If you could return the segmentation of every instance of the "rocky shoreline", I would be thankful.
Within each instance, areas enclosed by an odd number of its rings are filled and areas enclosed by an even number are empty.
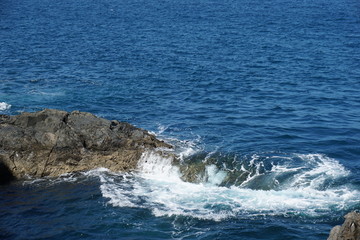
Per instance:
[[[42,111],[31,113],[24,113],[14,116],[0,115],[0,185],[8,183],[14,180],[29,177],[56,177],[62,174],[79,171],[85,171],[101,167],[107,168],[112,171],[128,171],[135,170],[139,159],[145,151],[161,148],[172,148],[172,146],[158,139],[147,131],[133,126],[128,123],[100,118],[90,113],[77,111],[69,112],[51,109],[46,109]],[[360,240],[360,213],[352,212],[346,215],[344,225],[335,227],[331,230],[328,240]],[[185,178],[190,176],[184,174]]]
[[[138,161],[144,151],[151,150],[161,147],[166,148],[173,147],[158,139],[145,130],[133,126],[127,123],[114,120],[112,121],[98,117],[90,113],[77,111],[69,112],[50,109],[46,109],[42,111],[31,113],[24,113],[14,116],[0,115],[0,184],[27,177],[43,177],[48,176],[55,177],[65,173],[89,170],[100,167],[108,168],[112,171],[129,171],[135,169]]]

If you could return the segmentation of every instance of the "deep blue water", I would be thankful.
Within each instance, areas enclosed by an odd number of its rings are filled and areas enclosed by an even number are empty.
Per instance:
[[[182,1],[164,0],[76,0],[22,0],[0,0],[0,114],[16,114],[48,108],[88,111],[105,118],[125,121],[153,132],[163,139],[175,145],[176,153],[183,157],[184,165],[204,161],[207,166],[197,184],[182,182],[176,168],[150,154],[146,156],[154,165],[139,165],[139,172],[132,174],[112,173],[103,170],[64,176],[60,178],[22,181],[0,188],[0,238],[7,239],[256,239],[326,239],[331,228],[342,221],[342,215],[351,210],[360,210],[360,13],[360,2],[356,0],[275,0],[271,1],[245,0],[186,0]],[[246,180],[224,181],[225,177],[244,169],[250,173]]]

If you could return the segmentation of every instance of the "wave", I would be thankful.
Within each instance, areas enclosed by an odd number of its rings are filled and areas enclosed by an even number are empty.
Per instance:
[[[129,207],[148,208],[155,216],[162,217],[184,216],[217,221],[231,217],[264,215],[301,216],[321,217],[335,211],[343,211],[357,204],[360,196],[360,192],[349,184],[345,184],[350,172],[337,161],[322,154],[256,154],[240,159],[235,155],[225,155],[217,152],[207,153],[190,150],[185,151],[195,153],[187,156],[176,160],[170,155],[160,154],[154,151],[145,152],[140,159],[137,172],[130,174],[117,174],[103,171],[95,172],[102,182],[100,187],[103,197],[108,198],[110,204],[116,207]]]
[[[11,107],[11,105],[5,102],[0,102],[0,111],[4,111],[10,109]]]
[[[161,149],[161,151],[148,151],[143,153],[138,163],[137,171],[129,173],[115,173],[105,168],[101,168],[82,173],[75,173],[65,174],[56,179],[50,179],[50,184],[57,184],[63,182],[77,182],[89,177],[99,178],[102,197],[108,199],[108,204],[114,207],[129,208],[141,208],[149,210],[155,217],[186,217],[206,220],[219,221],[230,218],[266,217],[268,216],[320,218],[334,216],[357,207],[359,203],[360,193],[357,187],[351,184],[351,172],[336,160],[323,154],[267,153],[260,153],[243,156],[222,153],[216,150],[212,152],[205,152],[193,142],[173,139],[172,143],[176,143],[174,149]],[[24,183],[32,184],[36,183],[49,184],[49,180],[45,179],[28,180]]]

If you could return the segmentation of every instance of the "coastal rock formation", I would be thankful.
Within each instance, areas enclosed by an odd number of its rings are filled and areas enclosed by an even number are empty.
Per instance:
[[[360,240],[360,213],[355,212],[351,212],[346,215],[345,216],[345,221],[342,226],[336,226],[332,229],[328,238],[328,240]]]
[[[5,183],[15,178],[54,176],[58,176],[65,173],[88,170],[100,167],[104,167],[114,171],[128,171],[136,168],[137,162],[144,151],[161,147],[171,148],[171,146],[157,139],[146,131],[124,122],[106,120],[89,113],[76,111],[70,112],[46,109],[40,112],[30,113],[23,113],[16,116],[0,115],[0,184]]]

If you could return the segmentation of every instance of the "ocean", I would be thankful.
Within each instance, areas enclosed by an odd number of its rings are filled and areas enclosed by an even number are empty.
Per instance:
[[[130,173],[111,172],[103,168],[85,172],[65,174],[57,178],[27,179],[0,187],[0,239],[277,239],[326,239],[332,227],[343,222],[342,216],[351,210],[360,210],[360,3],[356,0],[221,0],[98,0],[0,0],[0,114],[15,115],[25,111],[37,111],[46,108],[87,111],[104,118],[125,121],[151,132],[161,139],[173,145],[174,149],[164,149],[180,157],[180,164],[174,166],[170,160],[153,152],[146,152],[139,161],[138,169]]]

